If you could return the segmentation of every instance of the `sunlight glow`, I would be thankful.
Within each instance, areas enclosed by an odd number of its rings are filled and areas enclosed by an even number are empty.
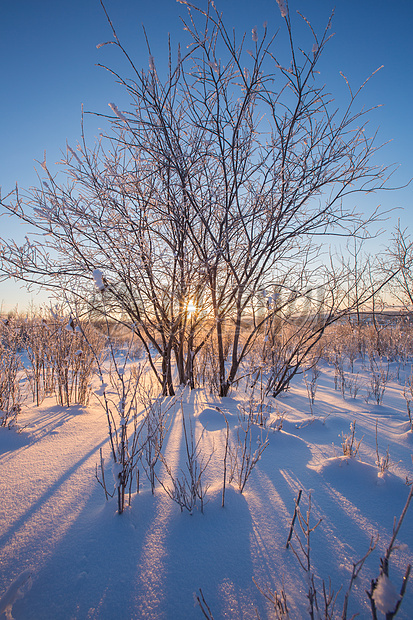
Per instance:
[[[191,300],[190,299],[187,305],[187,313],[190,314],[194,313],[196,310],[197,309],[195,303]]]

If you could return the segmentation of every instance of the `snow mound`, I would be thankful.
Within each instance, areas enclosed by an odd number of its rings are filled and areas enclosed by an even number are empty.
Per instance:
[[[404,441],[408,442],[412,442],[413,440],[413,432],[411,426],[409,422],[405,422],[401,424],[400,424],[397,430],[400,434],[400,436]]]
[[[327,427],[325,422],[325,418],[317,418],[310,416],[299,419],[293,420],[283,420],[282,429],[288,432],[295,434],[299,431],[303,431],[306,433],[314,433],[317,435],[321,432],[325,431]]]
[[[333,483],[346,481],[349,486],[358,487],[369,486],[374,485],[381,486],[385,484],[391,488],[398,488],[405,485],[400,479],[389,471],[380,472],[376,465],[372,465],[351,457],[342,456],[325,459],[316,465],[309,466],[320,474],[328,481]]]
[[[323,460],[317,465],[313,467],[318,473],[329,476],[328,475],[334,474],[340,470],[347,471],[346,475],[352,475],[368,477],[372,475],[377,476],[378,469],[369,464],[354,458],[342,455],[342,456],[333,457]]]
[[[215,431],[220,430],[226,428],[226,424],[225,420],[224,415],[215,408],[206,408],[199,414],[198,419],[203,426],[209,431]]]

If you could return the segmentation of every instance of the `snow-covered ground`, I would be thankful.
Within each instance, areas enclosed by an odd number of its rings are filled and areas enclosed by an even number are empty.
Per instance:
[[[182,419],[191,420],[205,460],[213,453],[204,476],[209,485],[204,511],[182,512],[158,482],[154,496],[142,471],[140,493],[132,493],[131,506],[118,516],[116,496],[107,502],[95,476],[101,448],[107,461],[110,454],[105,413],[95,400],[87,407],[60,408],[49,398],[38,408],[26,405],[19,419],[20,432],[0,428],[0,602],[1,618],[12,616],[18,620],[133,619],[183,620],[205,617],[195,598],[200,588],[214,619],[276,618],[275,611],[262,593],[285,590],[290,618],[308,618],[308,581],[291,547],[285,549],[296,498],[302,488],[301,513],[306,518],[311,493],[310,526],[323,519],[311,535],[311,568],[321,607],[323,579],[338,593],[334,616],[340,619],[353,565],[367,553],[371,537],[380,537],[351,591],[348,617],[371,618],[370,605],[365,591],[379,574],[380,562],[391,539],[394,519],[400,515],[410,491],[405,479],[413,480],[413,445],[402,387],[405,379],[389,381],[381,406],[365,400],[367,388],[361,389],[355,400],[334,390],[334,368],[322,365],[312,412],[302,376],[296,378],[290,390],[273,401],[268,444],[241,494],[233,484],[226,487],[225,508],[221,507],[226,428],[225,413],[233,442],[239,425],[238,405],[244,394],[240,391],[220,400],[204,390],[183,391],[171,412],[163,453],[173,473],[185,467],[186,455]],[[402,524],[390,563],[390,579],[399,592],[406,566],[413,561],[413,505]],[[349,435],[352,422],[356,420],[354,448],[361,441],[356,457],[343,457],[343,435]],[[406,620],[413,617],[413,583],[411,579],[397,617]],[[389,447],[390,469],[380,476],[376,461],[376,422],[379,454],[384,457]],[[165,485],[171,484],[160,462],[157,473]],[[252,450],[262,431],[254,426]],[[298,551],[298,540],[293,534],[292,544]],[[303,537],[297,520],[294,529]]]

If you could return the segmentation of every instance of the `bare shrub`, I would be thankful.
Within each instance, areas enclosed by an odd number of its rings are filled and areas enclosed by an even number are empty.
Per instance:
[[[236,433],[235,441],[230,442],[228,449],[230,460],[230,469],[229,482],[235,481],[240,492],[242,493],[250,475],[269,443],[267,430],[265,437],[263,433],[263,428],[255,425],[255,413],[250,411],[247,414],[240,406],[240,411],[238,415],[239,424]],[[253,432],[258,432],[258,437],[254,438],[254,442],[257,446],[253,452]]]
[[[212,336],[200,350],[196,359],[194,366],[194,378],[195,384],[208,387],[211,394],[219,395],[219,362],[214,343],[214,339]]]
[[[91,392],[91,384],[95,371],[95,355],[99,355],[102,351],[104,346],[104,339],[98,330],[93,327],[90,323],[77,320],[58,311],[51,310],[47,317],[35,314],[24,325],[24,346],[29,364],[25,371],[31,387],[34,402],[39,406],[45,397],[54,393],[59,404],[63,406],[69,406],[76,403],[84,405],[88,403]],[[94,353],[88,343],[92,344]],[[84,338],[87,333],[87,342]]]
[[[180,473],[175,475],[163,454],[160,456],[169,479],[170,485],[159,479],[160,483],[169,497],[179,505],[182,512],[185,508],[191,515],[198,504],[202,513],[204,508],[206,494],[209,485],[204,483],[203,479],[203,475],[212,457],[212,453],[206,458],[203,457],[201,444],[202,442],[203,432],[196,441],[190,420],[188,430],[184,413],[182,408],[182,421],[185,446],[186,459],[184,468],[180,468]]]
[[[312,525],[310,525],[312,505],[310,492],[308,500],[308,508],[304,516],[298,504],[301,490],[296,501],[291,530],[295,538],[289,543],[298,562],[305,574],[308,588],[307,592],[309,617],[313,620],[323,618],[327,620],[332,620],[338,617],[335,610],[341,587],[336,591],[332,588],[330,576],[328,580],[328,586],[323,578],[321,582],[321,594],[317,585],[311,562],[311,537],[313,533],[323,520],[320,519]],[[343,609],[340,620],[347,620],[347,613],[349,600],[352,588],[365,562],[376,546],[379,537],[371,540],[368,550],[361,560],[354,562],[349,584],[344,596]],[[299,527],[294,527],[295,517],[297,515]],[[286,598],[284,590],[282,590],[282,595]],[[280,615],[280,620],[287,616]]]
[[[125,367],[115,364],[109,372],[110,382],[109,386],[102,381],[100,390],[95,393],[106,413],[108,424],[108,430],[113,460],[112,468],[118,500],[118,511],[120,515],[125,510],[125,495],[129,489],[129,500],[134,476],[136,472],[137,464],[141,456],[144,444],[143,438],[144,416],[138,412],[137,393],[138,387],[142,374],[142,369],[133,374],[129,372],[125,373]],[[106,488],[104,480],[102,467],[102,480],[100,481],[106,492]]]
[[[342,365],[344,368],[346,358],[348,361],[349,372],[354,373],[354,362],[359,357],[364,357],[365,351],[365,343],[363,338],[362,327],[359,323],[354,324],[350,319],[346,324],[337,324],[329,328],[326,334],[326,350],[329,361],[334,363],[334,357],[338,356],[343,358]]]
[[[0,426],[6,426],[10,428],[16,424],[18,416],[21,410],[21,396],[18,375],[20,367],[20,357],[8,351],[4,351],[0,350]]]
[[[290,617],[287,602],[287,596],[283,586],[281,591],[273,590],[269,589],[268,587],[264,589],[257,584],[254,578],[253,579],[254,583],[259,591],[271,605],[274,613],[275,613],[275,620],[289,620]],[[260,617],[257,610],[257,618],[260,619]]]
[[[269,330],[264,340],[263,358],[267,377],[266,394],[275,397],[288,389],[292,380],[304,365],[312,364],[310,360],[319,359],[321,342],[327,323],[319,318],[322,305],[325,301],[326,307],[332,301],[327,299],[331,291],[325,292],[323,299],[308,301],[307,313],[303,312],[297,316],[294,312],[294,304],[288,297],[283,303],[283,312],[277,318],[276,325],[273,330]],[[278,303],[282,303],[281,298]]]
[[[272,403],[266,402],[265,395],[265,387],[262,378],[262,370],[261,368],[256,371],[256,378],[252,377],[252,382],[248,385],[246,387],[247,398],[245,402],[238,403],[238,408],[241,414],[243,420],[251,418],[253,423],[262,427],[266,427],[269,419],[273,411]]]
[[[343,608],[341,615],[334,613],[341,587],[335,592],[331,586],[331,578],[328,579],[328,586],[323,579],[321,595],[317,585],[311,562],[311,536],[321,522],[321,518],[311,525],[311,492],[308,501],[308,508],[304,516],[299,506],[300,491],[296,501],[291,528],[294,537],[292,541],[287,543],[291,548],[299,564],[305,575],[307,585],[308,613],[311,620],[321,619],[332,620],[339,617],[343,620],[348,620],[348,607],[352,589],[367,559],[377,546],[379,536],[371,537],[368,549],[361,559],[353,563],[349,584],[344,594]],[[380,572],[378,578],[372,580],[370,588],[366,593],[370,601],[372,620],[378,620],[378,612],[383,613],[387,620],[391,620],[397,615],[404,597],[411,570],[411,564],[407,565],[399,592],[389,578],[390,560],[391,555],[397,547],[396,540],[401,526],[404,520],[413,496],[413,484],[409,491],[406,502],[398,521],[394,521],[393,534],[384,556],[380,561]],[[283,587],[280,594],[269,590],[265,591],[256,584],[259,590],[274,607],[275,617],[280,620],[288,618],[287,595]],[[294,526],[296,515],[298,519],[298,527]],[[354,619],[357,614],[353,614],[350,619]]]
[[[375,401],[377,405],[381,405],[387,384],[390,377],[389,368],[389,362],[385,362],[380,357],[378,362],[374,357],[370,356],[370,390],[366,398],[367,403],[371,398]]]
[[[100,382],[100,387],[95,393],[106,414],[113,464],[112,469],[118,501],[118,513],[122,514],[125,508],[125,495],[129,490],[129,504],[134,476],[137,476],[137,466],[148,438],[144,438],[145,416],[139,409],[138,402],[138,394],[144,371],[144,365],[129,366],[129,352],[133,350],[131,346],[126,348],[122,355],[118,355],[117,349],[110,336],[110,324],[106,320],[107,340],[107,357],[102,359],[99,351],[95,350],[94,343],[85,331],[80,331],[85,342],[94,358],[97,372]],[[97,476],[107,497],[108,493],[105,481],[103,462],[101,457],[101,479]],[[131,329],[129,342],[132,346],[134,333]],[[109,385],[104,381],[109,377]]]
[[[334,358],[334,366],[335,370],[334,383],[335,390],[340,390],[344,399],[345,392],[346,382],[346,377],[344,369],[344,356],[336,354]]]
[[[45,397],[54,393],[54,372],[53,355],[54,343],[52,335],[54,331],[50,327],[47,321],[41,313],[38,313],[26,318],[22,326],[24,333],[24,348],[28,362],[24,370],[29,383],[32,394],[33,400],[38,407]]]
[[[316,364],[315,364],[310,367],[311,376],[309,380],[305,371],[303,375],[310,407],[311,414],[313,414],[313,407],[316,393],[317,389],[317,385],[318,379],[321,373],[319,369]]]
[[[306,576],[306,580],[308,585],[307,597],[309,602],[309,614],[311,619],[316,618],[315,613],[318,608],[317,591],[311,561],[311,535],[320,524],[322,519],[319,519],[314,525],[310,525],[311,513],[312,506],[311,501],[311,492],[308,499],[308,508],[305,516],[302,512],[297,502],[295,508],[298,519],[299,529],[294,526],[293,531],[294,538],[290,542],[290,546],[293,552]],[[334,607],[337,595],[329,589],[327,593],[323,580],[323,591],[325,603],[325,618],[330,618]],[[331,614],[329,610],[332,606]]]
[[[360,378],[358,373],[356,374],[348,374],[347,372],[345,379],[345,388],[348,392],[351,398],[355,399],[360,390],[362,386]]]
[[[51,357],[54,369],[55,389],[57,399],[59,404],[68,406],[74,403],[87,404],[91,393],[91,382],[95,372],[95,363],[96,355],[100,355],[103,349],[104,340],[89,324],[76,324],[72,318],[59,317],[59,324],[54,323],[49,345],[52,349]],[[93,354],[88,343],[93,343]],[[87,333],[87,342],[84,338]]]
[[[403,395],[405,399],[406,403],[407,413],[410,425],[410,429],[413,433],[413,415],[412,411],[413,393],[413,371],[407,379],[403,391]]]
[[[343,455],[351,458],[355,458],[357,456],[361,443],[363,439],[364,435],[362,437],[359,441],[356,441],[355,435],[356,423],[355,419],[350,425],[350,433],[346,435],[342,434],[342,444]]]
[[[0,323],[0,427],[6,427],[10,428],[16,424],[18,416],[21,410],[22,398],[19,380],[19,376],[22,366],[19,351],[21,344],[20,332],[18,326],[14,320],[9,319]]]
[[[174,400],[169,399],[169,402],[165,403],[165,398],[160,396],[155,397],[155,390],[152,379],[148,377],[145,382],[140,382],[139,371],[137,371],[135,366],[132,371],[138,386],[137,396],[138,400],[144,407],[144,420],[143,447],[140,457],[140,461],[151,485],[151,490],[154,494],[156,477],[155,469],[157,464],[161,457],[161,453],[165,437],[169,428],[168,421],[169,411],[176,404]]]

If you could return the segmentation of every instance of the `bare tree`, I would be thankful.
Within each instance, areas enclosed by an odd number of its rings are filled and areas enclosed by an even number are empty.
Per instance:
[[[179,382],[194,385],[194,360],[206,342],[213,342],[220,396],[227,396],[255,339],[283,307],[276,301],[270,309],[262,290],[272,294],[282,285],[287,292],[284,304],[298,304],[324,284],[318,249],[326,234],[362,235],[366,218],[343,206],[344,197],[360,191],[369,192],[382,187],[388,172],[370,163],[378,148],[367,130],[368,109],[355,110],[356,99],[365,83],[354,93],[349,85],[348,105],[340,112],[315,70],[330,38],[331,18],[320,37],[304,17],[309,33],[301,48],[295,43],[292,20],[285,2],[281,8],[289,59],[280,61],[285,51],[265,26],[260,36],[254,27],[250,44],[227,29],[212,0],[205,11],[186,2],[187,16],[183,21],[188,44],[183,55],[179,47],[175,62],[170,48],[168,74],[160,79],[148,41],[149,70],[140,70],[123,46],[109,17],[112,42],[129,62],[131,78],[110,70],[131,97],[128,112],[110,103],[109,130],[93,148],[88,147],[83,131],[76,149],[68,145],[62,162],[67,181],[62,183],[43,161],[41,165],[45,177],[42,184],[25,196],[16,191],[1,201],[4,209],[42,233],[41,237],[27,239],[23,245],[4,240],[1,247],[2,273],[81,299],[88,311],[107,312],[112,319],[133,325],[165,394],[173,394],[173,365],[175,360]],[[306,322],[309,338],[292,355],[295,372],[307,349],[311,350],[326,325],[321,316]],[[281,387],[291,376],[289,359],[282,371]],[[330,322],[338,309],[333,294],[327,315]],[[98,274],[98,292],[93,292],[93,274]],[[324,278],[331,287],[332,280],[327,268]]]
[[[382,269],[386,272],[393,271],[395,275],[391,282],[391,291],[398,303],[401,303],[403,309],[411,311],[413,304],[413,242],[410,237],[406,228],[403,229],[399,220],[394,232],[392,242],[385,259],[382,265]]]

